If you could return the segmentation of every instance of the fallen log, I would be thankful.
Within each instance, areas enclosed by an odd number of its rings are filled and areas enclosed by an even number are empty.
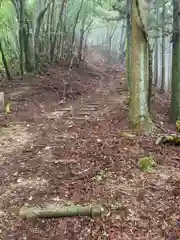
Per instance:
[[[176,135],[172,134],[174,135],[163,135],[159,137],[158,138],[156,141],[156,145],[163,144],[168,144],[178,146],[180,146],[180,136]]]
[[[22,207],[19,212],[19,216],[24,219],[33,218],[55,218],[70,217],[83,216],[96,217],[101,216],[101,214],[105,212],[105,208],[101,206],[83,206],[75,205],[71,205],[69,206],[62,206],[56,207],[58,206],[47,208],[42,208],[26,207]]]

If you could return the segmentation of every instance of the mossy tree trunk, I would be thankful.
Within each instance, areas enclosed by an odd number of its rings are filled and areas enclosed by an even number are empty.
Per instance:
[[[130,59],[128,59],[129,63],[127,68],[129,80],[130,92],[130,104],[129,109],[130,122],[132,126],[138,130],[147,131],[151,131],[152,127],[152,120],[151,122],[148,106],[149,91],[150,67],[150,62],[151,52],[147,34],[145,26],[146,26],[147,20],[148,12],[144,6],[146,3],[142,0],[133,0],[131,10],[131,20],[127,22],[131,24],[131,30],[129,39],[128,43],[132,44],[128,48],[129,53],[128,55]],[[128,25],[127,28],[129,30]]]
[[[178,120],[180,120],[180,77],[180,1],[178,0],[173,0],[173,49],[172,68],[172,85],[171,108],[171,121],[174,122]]]

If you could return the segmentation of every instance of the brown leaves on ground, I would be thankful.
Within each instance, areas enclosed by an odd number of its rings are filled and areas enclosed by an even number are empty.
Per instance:
[[[123,77],[124,73],[119,71],[118,66],[106,68],[102,66],[73,70],[68,80],[68,69],[64,67],[54,66],[45,74],[25,82],[13,82],[5,86],[5,92],[12,106],[12,111],[5,120],[8,127],[1,129],[0,150],[0,238],[4,240],[17,239],[56,240],[95,239],[99,240],[128,239],[169,239],[173,235],[177,237],[180,231],[178,224],[180,193],[180,151],[178,147],[170,146],[155,146],[156,136],[137,136],[132,133],[133,137],[129,137],[123,134],[128,128],[128,119],[127,99]],[[101,218],[91,219],[87,217],[81,218],[74,218],[28,221],[23,221],[18,218],[18,212],[21,206],[26,205],[37,206],[45,206],[53,204],[69,203],[67,202],[80,203],[95,202],[103,204],[112,211]],[[154,172],[148,173],[140,171],[137,164],[139,157],[152,156],[157,164]],[[157,121],[162,121],[164,112],[161,107],[165,106],[164,102],[169,100],[161,98],[156,105],[158,95],[156,93],[153,110],[157,117]],[[64,90],[64,82],[68,82],[66,96],[63,96]],[[167,127],[169,123],[165,122],[163,126]]]

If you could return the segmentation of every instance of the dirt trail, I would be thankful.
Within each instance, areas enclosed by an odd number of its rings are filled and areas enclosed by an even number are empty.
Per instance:
[[[0,190],[0,239],[7,240],[13,239],[40,240],[46,239],[50,240],[101,239],[121,239],[125,240],[132,239],[163,239],[170,236],[171,232],[179,231],[175,222],[180,209],[179,203],[180,189],[179,190],[180,175],[179,170],[180,166],[179,149],[174,147],[160,146],[154,146],[155,137],[149,136],[138,136],[132,139],[120,136],[121,131],[128,128],[127,113],[127,98],[123,83],[123,74],[115,67],[107,68],[98,67],[79,71],[73,72],[71,84],[68,91],[68,101],[64,101],[62,97],[63,90],[60,79],[67,77],[67,69],[52,68],[46,76],[40,77],[38,84],[34,82],[26,86],[20,86],[17,94],[17,83],[12,87],[6,88],[12,99],[14,110],[6,120],[8,127],[2,131],[0,141],[0,179],[1,183]],[[21,221],[18,217],[18,210],[24,204],[41,206],[64,203],[63,202],[85,203],[90,202],[101,202],[110,208],[115,206],[117,210],[100,219],[78,218],[40,221]],[[137,166],[138,157],[150,155],[156,159],[157,164],[156,171],[150,174],[142,173]]]

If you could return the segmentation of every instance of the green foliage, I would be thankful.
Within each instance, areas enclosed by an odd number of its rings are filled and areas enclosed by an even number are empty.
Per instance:
[[[138,165],[141,170],[145,172],[150,172],[152,171],[154,166],[155,166],[155,162],[153,158],[154,157],[143,157],[138,160]]]
[[[16,19],[16,13],[11,1],[3,1],[0,10],[0,36],[3,43],[4,48],[4,52],[8,60],[9,59],[10,59],[18,49],[18,43],[17,39],[18,31],[18,25]],[[0,63],[2,66],[2,60],[0,56]]]

